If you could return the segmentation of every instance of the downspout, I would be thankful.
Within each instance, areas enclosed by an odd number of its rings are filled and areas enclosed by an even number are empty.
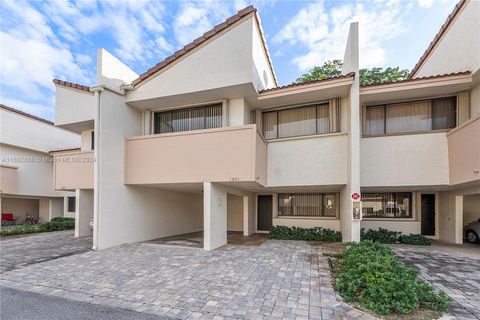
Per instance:
[[[99,236],[99,216],[100,206],[99,187],[100,183],[99,178],[100,174],[101,142],[100,136],[101,132],[100,115],[101,93],[105,90],[101,87],[95,87],[90,90],[95,93],[95,99],[96,105],[95,109],[94,132],[95,132],[94,139],[95,148],[94,149],[94,211],[93,241],[92,250],[98,250]]]

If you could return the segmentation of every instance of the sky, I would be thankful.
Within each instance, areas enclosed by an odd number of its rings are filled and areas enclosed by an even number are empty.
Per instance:
[[[326,61],[343,57],[350,22],[359,21],[360,61],[361,67],[376,67],[399,66],[403,68],[412,69],[455,5],[458,0],[374,0],[368,1],[352,0],[284,1],[280,0],[184,1],[125,0],[43,1],[0,0],[0,103],[50,120],[54,119],[55,88],[51,80],[57,78],[89,86],[94,84],[97,48],[105,48],[139,74],[147,70],[174,52],[241,9],[252,4],[258,9],[276,74],[280,85],[289,84],[313,67]]]

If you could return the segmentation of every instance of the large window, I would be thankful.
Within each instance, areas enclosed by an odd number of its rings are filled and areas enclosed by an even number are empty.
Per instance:
[[[263,112],[263,134],[266,139],[273,139],[300,136],[311,135],[331,132],[330,123],[329,103],[313,105]]]
[[[364,218],[412,218],[412,193],[362,193],[362,210]]]
[[[336,193],[283,193],[278,195],[278,215],[281,216],[315,217],[337,217],[337,210],[338,202]]]
[[[217,128],[222,126],[222,104],[215,104],[206,106],[184,109],[162,112],[154,112],[154,134],[162,133],[166,133],[188,131],[213,128]]]
[[[365,135],[369,136],[396,133],[403,133],[436,130],[454,128],[456,124],[456,97],[444,98],[403,103],[375,106],[368,106],[366,109],[364,131]]]

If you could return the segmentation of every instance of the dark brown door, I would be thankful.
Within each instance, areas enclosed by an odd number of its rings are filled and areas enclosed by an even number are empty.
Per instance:
[[[257,212],[258,216],[257,223],[257,230],[262,231],[268,231],[271,229],[272,225],[272,196],[270,195],[259,195],[258,198],[258,208]]]
[[[426,235],[435,236],[435,194],[421,194],[421,212],[422,216],[421,223],[421,234]]]

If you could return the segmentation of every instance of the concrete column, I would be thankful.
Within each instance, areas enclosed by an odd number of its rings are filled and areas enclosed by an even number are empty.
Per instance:
[[[463,242],[463,205],[464,201],[463,199],[463,195],[459,195],[461,196],[455,196],[455,243],[458,244],[462,244]]]
[[[354,80],[349,93],[348,132],[348,166],[347,185],[341,193],[341,208],[340,216],[343,241],[360,241],[360,220],[353,220],[353,205],[351,197],[352,192],[360,194],[360,119],[359,84],[359,53],[358,22],[350,23],[350,29],[344,59],[342,74],[355,73]]]
[[[212,250],[227,244],[227,192],[220,186],[214,183],[208,182],[204,182],[203,186],[204,194],[204,250]]]
[[[93,216],[94,204],[94,194],[93,190],[77,189],[76,192],[76,201],[75,224],[75,237],[89,236],[92,235],[89,225],[90,220]]]
[[[39,199],[39,219],[41,223],[47,222],[50,221],[51,217],[51,211],[50,200],[48,199]]]
[[[252,193],[247,194],[249,195],[243,196],[244,224],[243,222],[244,232],[244,236],[248,236],[253,234],[255,233],[256,215],[257,214],[256,209],[256,195]]]

